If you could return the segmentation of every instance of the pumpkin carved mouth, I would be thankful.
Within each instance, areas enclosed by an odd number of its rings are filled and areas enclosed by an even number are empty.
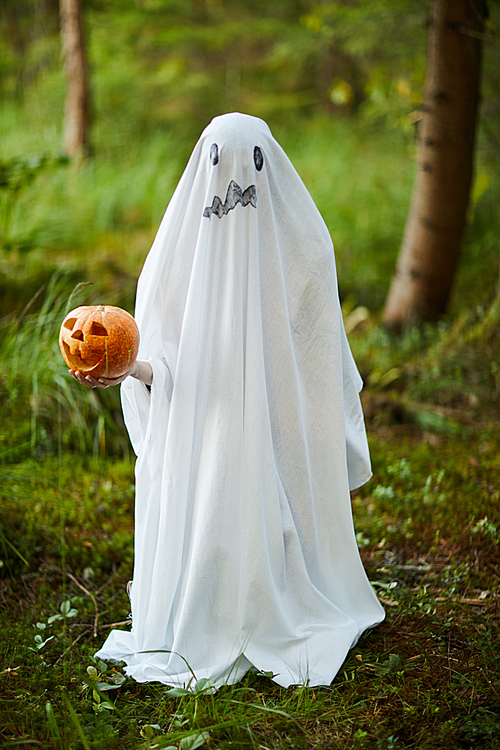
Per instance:
[[[84,347],[80,350],[76,348],[71,348],[64,340],[63,345],[66,356],[66,360],[72,365],[72,369],[83,371],[88,371],[93,369],[100,361],[105,353],[103,352],[90,351],[88,347]]]
[[[112,378],[121,376],[131,367],[137,355],[139,339],[137,327],[132,316],[124,310],[110,306],[84,306],[71,311],[63,321],[60,332],[59,341],[63,357],[70,368],[98,377]]]
[[[88,371],[93,369],[106,354],[107,343],[104,337],[108,337],[108,331],[103,325],[96,321],[92,322],[86,337],[82,328],[77,326],[79,320],[74,317],[66,318],[63,324],[64,328],[72,332],[70,337],[62,340],[63,346],[67,357],[75,369],[82,371]],[[104,341],[95,340],[96,336],[102,337]]]

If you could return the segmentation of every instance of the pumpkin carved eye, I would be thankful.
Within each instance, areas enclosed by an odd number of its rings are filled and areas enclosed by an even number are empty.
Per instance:
[[[108,336],[108,332],[105,327],[97,322],[94,321],[91,326],[90,330],[90,334],[92,335],[101,336]]]
[[[72,330],[78,319],[74,318],[69,318],[63,322],[63,326],[68,330]]]

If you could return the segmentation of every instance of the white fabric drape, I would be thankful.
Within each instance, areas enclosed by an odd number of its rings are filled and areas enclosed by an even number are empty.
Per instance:
[[[299,176],[263,121],[236,113],[215,118],[202,134],[168,207],[138,282],[136,317],[141,336],[139,358],[150,360],[153,370],[151,396],[143,384],[129,377],[122,385],[123,411],[137,459],[135,563],[132,590],[132,632],[112,631],[98,657],[126,661],[126,672],[140,682],[156,680],[178,687],[202,678],[233,682],[252,667],[273,673],[278,684],[330,684],[359,634],[383,620],[384,613],[365,575],[356,544],[348,492],[370,478],[369,454],[359,396],[362,383],[345,337],[340,309],[333,249],[328,230]]]

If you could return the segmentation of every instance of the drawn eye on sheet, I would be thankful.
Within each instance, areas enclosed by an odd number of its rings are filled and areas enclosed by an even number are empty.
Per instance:
[[[223,202],[219,196],[215,195],[211,206],[206,207],[203,212],[203,217],[210,219],[214,213],[219,219],[226,215],[240,203],[243,207],[250,205],[257,208],[257,193],[255,184],[251,185],[244,190],[240,186],[235,180],[231,180],[227,190],[225,201]],[[261,171],[263,166],[264,160],[261,148],[256,145],[253,152],[253,160],[257,171]],[[212,143],[210,150],[210,158],[212,165],[217,166],[219,159],[218,144]]]
[[[253,155],[254,159],[255,166],[257,170],[257,171],[261,171],[263,166],[264,161],[262,152],[260,148],[261,147],[255,146]]]

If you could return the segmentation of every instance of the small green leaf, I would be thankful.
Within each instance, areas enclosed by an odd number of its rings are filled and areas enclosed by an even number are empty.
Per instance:
[[[83,745],[86,750],[91,750],[89,743],[82,727],[79,721],[75,710],[66,694],[62,694],[72,721]]]
[[[54,714],[50,701],[47,700],[45,708],[50,731],[52,735],[53,740],[60,745],[61,741],[61,737],[59,729]]]
[[[391,590],[397,587],[397,582],[395,581],[389,582],[375,581],[371,581],[372,586],[378,588],[385,590]]]
[[[140,734],[144,739],[149,740],[153,738],[156,732],[161,731],[161,727],[157,724],[144,724],[140,730]]]
[[[190,691],[184,688],[171,688],[166,691],[166,694],[170,697],[182,697],[190,694]]]
[[[77,609],[71,607],[71,600],[67,600],[61,603],[60,609],[62,616],[66,618],[73,617],[78,613]]]
[[[209,732],[200,732],[196,734],[191,735],[182,739],[179,745],[179,750],[195,750],[201,747],[205,744],[209,737]]]
[[[213,690],[215,686],[214,682],[207,678],[202,678],[196,682],[194,686],[194,690],[195,694],[201,694],[209,690]]]
[[[116,672],[112,672],[109,674],[109,678],[115,685],[116,686],[121,686],[126,680],[126,676],[120,673]]]
[[[121,686],[116,684],[111,684],[104,682],[97,682],[95,686],[98,690],[103,691],[108,691],[117,689],[117,688]]]
[[[52,640],[55,636],[50,636],[45,640],[44,641],[40,635],[36,635],[34,638],[37,650],[39,650],[43,648],[48,642]],[[35,649],[31,649],[29,650],[33,650]]]

